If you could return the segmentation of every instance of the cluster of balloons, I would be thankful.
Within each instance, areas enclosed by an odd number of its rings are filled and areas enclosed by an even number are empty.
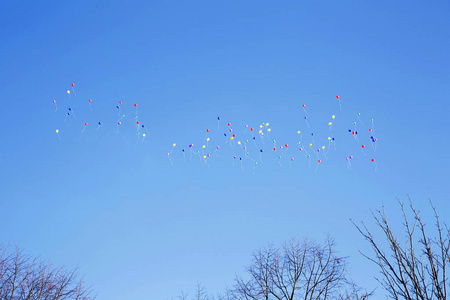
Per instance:
[[[262,164],[267,158],[275,158],[282,167],[282,162],[287,160],[290,167],[298,156],[306,160],[309,167],[315,164],[315,173],[321,164],[329,160],[329,151],[336,152],[336,143],[338,139],[344,141],[344,130],[335,131],[333,124],[336,119],[336,114],[332,114],[329,120],[324,126],[328,125],[327,136],[321,143],[315,141],[316,136],[308,120],[311,116],[307,109],[307,105],[302,103],[303,116],[299,115],[299,119],[304,118],[307,129],[301,130],[296,129],[297,138],[289,143],[279,143],[274,137],[270,124],[266,122],[253,126],[246,124],[235,127],[228,123],[225,129],[220,130],[220,115],[217,119],[217,131],[206,127],[204,139],[197,144],[191,143],[178,148],[176,142],[172,144],[172,148],[166,154],[171,164],[175,149],[179,148],[174,155],[182,154],[184,162],[188,153],[188,160],[197,159],[209,167],[211,160],[219,157],[218,152],[224,152],[233,165],[238,164],[244,172],[244,164],[251,164],[254,172],[258,164]],[[372,157],[368,157],[366,144],[367,140],[360,140],[356,125],[364,127],[361,117],[361,113],[356,113],[355,118],[360,124],[356,121],[348,122],[350,127],[348,131],[354,139],[354,144],[350,145],[350,151],[355,153],[358,146],[362,155],[360,160],[371,162],[376,172],[377,167],[374,155],[378,144],[373,125],[373,119],[370,119],[371,127],[367,129],[370,135],[371,153]],[[351,163],[356,154],[351,153],[343,157],[343,162],[347,161],[347,168],[351,170]],[[342,108],[339,95],[335,96],[339,103],[339,112]],[[302,136],[304,132],[308,132],[306,136]]]
[[[68,127],[70,122],[74,122],[82,126],[80,134],[84,134],[92,123],[87,122],[88,119],[97,118],[95,125],[96,131],[100,130],[104,122],[94,114],[93,106],[95,102],[90,98],[78,99],[82,96],[78,96],[76,100],[70,96],[76,97],[77,95],[75,91],[75,83],[72,83],[70,89],[66,89],[67,98],[62,98],[61,102],[68,108],[64,113],[64,128]],[[117,120],[115,124],[116,132],[119,133],[124,121],[130,122],[134,122],[136,127],[136,135],[137,139],[136,144],[140,141],[143,142],[145,138],[149,133],[147,127],[139,121],[138,110],[138,104],[136,103],[132,104],[134,109],[134,114],[132,114],[132,121],[127,113],[127,117],[123,111],[124,102],[120,100],[115,107],[117,114]],[[61,135],[64,131],[64,129],[58,128],[54,131],[61,142],[62,140]],[[55,114],[59,111],[58,105],[56,100],[51,100],[55,108]],[[75,113],[75,109],[77,112],[82,112],[82,120],[78,119]],[[107,124],[114,126],[109,118]],[[114,109],[112,105],[111,112]],[[88,107],[89,109],[88,113],[86,113]]]

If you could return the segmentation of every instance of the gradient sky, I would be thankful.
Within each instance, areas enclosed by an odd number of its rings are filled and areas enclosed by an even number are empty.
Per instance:
[[[0,3],[0,86],[2,126],[0,132],[0,178],[1,182],[0,243],[16,243],[28,253],[70,268],[78,265],[87,282],[93,285],[100,299],[170,299],[182,290],[191,291],[201,281],[212,292],[222,291],[249,264],[252,252],[270,243],[278,244],[291,237],[324,240],[328,232],[336,239],[338,253],[349,258],[351,276],[368,289],[376,288],[377,269],[359,254],[358,249],[371,252],[349,219],[362,220],[375,229],[369,211],[385,205],[395,228],[401,226],[397,197],[406,201],[408,194],[427,219],[432,215],[428,202],[430,198],[448,222],[449,143],[450,31],[450,3],[446,1],[221,1],[4,1]],[[262,162],[254,168],[247,158],[242,167],[231,158],[238,149],[225,144],[223,133],[229,121],[239,137],[248,136],[243,125],[255,126],[268,121],[277,145],[289,143],[290,147],[279,163],[267,142],[250,148],[253,159],[259,160],[259,147],[266,147]],[[316,170],[316,159],[309,168],[307,159],[295,148],[299,129],[306,143],[312,130],[321,144],[331,134],[336,137],[336,147]],[[210,128],[211,146],[220,143],[221,149],[206,163],[196,158],[183,160],[181,149],[192,143],[198,148],[204,142],[206,128]],[[360,138],[368,143],[367,155],[362,154],[359,143],[348,134],[357,113],[361,113]],[[138,104],[138,117],[149,131],[144,141],[136,139],[134,102]],[[369,121],[372,117],[379,142],[375,153],[370,145]],[[121,112],[126,115],[117,134],[118,102],[123,101]],[[306,126],[302,104],[307,104],[311,128]],[[327,123],[334,113],[336,124],[330,134]],[[78,118],[64,119],[69,106]],[[75,91],[69,100],[66,91],[75,82]],[[344,157],[354,155],[350,171]],[[375,298],[381,298],[384,292],[378,288]],[[172,150],[172,166],[166,154]],[[377,171],[369,159],[376,158]],[[342,112],[335,96],[340,95]],[[90,124],[82,134],[84,121]],[[86,100],[93,99],[91,111]],[[217,131],[217,117],[222,118]],[[290,156],[296,158],[289,167]],[[103,124],[96,130],[98,120]]]

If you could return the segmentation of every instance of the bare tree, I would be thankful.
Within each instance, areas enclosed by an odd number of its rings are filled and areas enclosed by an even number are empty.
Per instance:
[[[413,218],[408,219],[403,201],[398,200],[403,214],[403,227],[405,235],[404,239],[399,239],[388,222],[383,204],[382,210],[372,214],[387,243],[386,248],[380,243],[362,221],[360,227],[352,220],[352,222],[363,236],[369,243],[374,251],[374,256],[362,255],[380,267],[381,278],[376,278],[387,292],[389,297],[393,299],[446,299],[449,283],[447,279],[450,260],[450,232],[446,224],[441,224],[436,209],[430,201],[435,217],[435,223],[432,229],[435,234],[430,237],[426,231],[426,225],[420,216],[420,212],[414,208],[410,198],[409,205]]]
[[[91,291],[89,287],[85,287],[83,280],[78,280],[76,270],[67,270],[63,268],[54,268],[50,264],[24,254],[17,246],[12,250],[8,247],[0,245],[0,299],[11,300],[90,300],[95,298],[90,296]]]
[[[346,278],[346,258],[337,256],[334,250],[334,242],[329,236],[323,245],[319,244],[312,240],[306,240],[302,242],[293,239],[289,242],[285,243],[280,250],[271,246],[254,253],[252,263],[247,269],[249,280],[237,276],[235,289],[231,293],[233,299],[257,300],[262,299],[268,300],[275,299],[281,300],[308,299],[364,299],[370,295],[366,293],[360,296],[355,288]]]

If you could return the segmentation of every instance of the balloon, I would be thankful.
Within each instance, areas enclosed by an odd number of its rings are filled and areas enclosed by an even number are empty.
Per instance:
[[[336,95],[336,98],[339,99],[339,95]]]
[[[207,147],[205,146],[204,144],[202,147],[203,149]]]
[[[376,161],[374,160],[376,159],[371,159],[372,162]]]
[[[262,148],[261,150],[260,148],[260,152],[263,152]]]
[[[231,124],[229,123],[226,124],[229,126],[231,126]]]
[[[310,147],[312,147],[312,144],[309,144]]]
[[[237,135],[233,134],[232,137],[235,137]]]
[[[143,136],[144,137],[147,135],[144,133]],[[183,151],[184,151],[184,150],[183,149]]]
[[[139,125],[139,122],[136,122],[137,125]]]
[[[56,131],[57,135],[59,132],[59,130],[57,128]]]
[[[119,120],[118,125],[121,125],[121,122]]]
[[[207,133],[211,130],[207,129]]]
[[[266,127],[269,126],[269,123],[266,123]]]
[[[89,124],[87,123],[83,124],[86,126]]]
[[[91,98],[90,100],[89,98],[89,102],[92,102]]]
[[[332,119],[335,119],[335,115],[332,115]]]
[[[274,146],[273,151],[276,151],[276,148]]]
[[[331,126],[332,124],[332,122],[329,122],[328,125]]]
[[[238,142],[239,146],[241,143],[239,140]]]
[[[71,85],[73,88],[74,84],[74,83],[72,83]]]
[[[137,104],[134,104],[134,107],[137,107]]]
[[[220,117],[217,117],[217,120],[220,120]]]
[[[297,130],[297,134],[300,134],[302,132],[298,131]]]
[[[120,102],[119,100],[119,104],[122,104],[121,100]]]
[[[253,131],[255,129],[252,128],[249,130]]]
[[[71,95],[70,94],[70,90],[67,90],[67,94]]]
[[[302,105],[303,109],[306,105],[304,104]]]
[[[173,143],[173,147],[177,146],[176,145],[176,143]]]
[[[365,145],[360,146],[363,148],[365,148]]]
[[[233,136],[229,138],[232,140],[235,138]]]
[[[321,160],[319,158],[318,163],[321,163]]]
[[[285,144],[285,147],[288,147],[288,144]]]
[[[210,138],[207,138],[208,143],[210,140]]]

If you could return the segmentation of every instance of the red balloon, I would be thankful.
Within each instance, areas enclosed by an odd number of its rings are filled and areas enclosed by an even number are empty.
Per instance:
[[[137,107],[137,104],[134,104],[135,107]]]
[[[235,137],[237,135],[234,134],[231,136]]]
[[[373,131],[371,130],[373,129],[369,129],[369,132]]]
[[[71,84],[73,88],[74,84],[74,83]]]
[[[121,100],[120,102],[119,100],[119,104],[122,104]]]
[[[373,162],[376,160],[372,159],[370,160]]]
[[[255,129],[251,128],[251,132],[252,131]]]
[[[139,122],[136,122],[136,124],[139,124]]]
[[[91,98],[90,100],[89,98],[89,102],[92,102]]]
[[[303,109],[306,105],[304,104],[302,105]]]
[[[229,123],[226,125],[231,126],[231,124]]]
[[[288,144],[285,144],[285,147],[288,147]]]
[[[321,163],[321,160],[318,160],[318,163]]]
[[[353,130],[352,132],[353,136],[355,133]]]
[[[360,146],[363,148],[366,146],[364,145]]]
[[[273,150],[276,151],[276,148],[274,146]]]
[[[207,129],[207,132],[209,132],[209,129]]]
[[[85,125],[86,126],[89,124],[86,122]]]
[[[339,99],[339,95],[336,95],[336,98]]]

